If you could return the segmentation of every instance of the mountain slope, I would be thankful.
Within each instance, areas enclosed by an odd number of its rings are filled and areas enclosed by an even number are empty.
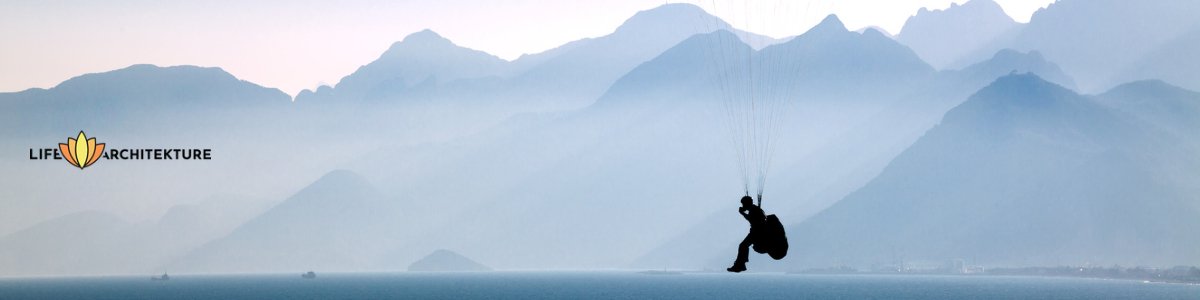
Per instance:
[[[203,245],[164,267],[166,269],[193,272],[252,272],[283,271],[296,269],[351,270],[380,269],[374,263],[385,252],[397,246],[406,213],[398,201],[384,196],[358,175],[352,172],[338,170],[327,174],[279,204],[235,229],[228,235]]]
[[[1200,240],[1188,233],[1200,228],[1195,194],[1187,194],[1186,183],[1157,180],[1160,176],[1180,177],[1164,170],[1170,165],[1200,166],[1200,161],[1178,148],[1180,141],[1158,130],[1131,121],[1087,98],[1031,75],[1004,76],[946,114],[943,121],[893,161],[876,179],[823,212],[787,229],[793,245],[787,268],[845,264],[859,266],[894,263],[898,257],[908,261],[944,261],[950,259],[972,259],[986,265],[1130,264],[1169,265],[1195,261]]]
[[[174,206],[155,222],[130,223],[111,214],[97,211],[87,211],[69,214],[49,220],[0,238],[0,273],[7,275],[27,276],[32,275],[59,275],[144,274],[168,271],[159,268],[162,263],[212,239],[225,234],[257,209],[252,205],[246,205],[247,198],[213,198],[197,204]]]
[[[109,214],[91,211],[66,215],[9,235],[0,240],[0,270],[6,275],[41,275],[122,273],[146,267],[143,257],[131,257],[126,254],[142,245],[129,242],[137,236],[128,234],[133,225]]]

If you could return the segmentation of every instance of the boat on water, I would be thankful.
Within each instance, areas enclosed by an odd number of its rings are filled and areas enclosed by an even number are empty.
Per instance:
[[[313,279],[317,276],[316,275],[313,271],[309,271],[305,273],[300,274],[302,275],[300,276],[305,279]]]
[[[166,273],[161,274],[163,275],[157,276],[151,276],[151,280],[156,281],[165,281],[170,279],[169,275]]]

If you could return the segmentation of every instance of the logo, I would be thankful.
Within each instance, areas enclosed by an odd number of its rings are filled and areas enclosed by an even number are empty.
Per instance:
[[[64,160],[71,165],[81,170],[90,166],[102,158],[106,160],[212,160],[211,148],[140,148],[122,149],[106,148],[105,143],[97,143],[97,138],[88,138],[82,130],[75,138],[68,138],[66,143],[59,143],[57,148],[29,148],[30,160]]]
[[[83,169],[95,163],[100,157],[104,150],[105,144],[96,142],[96,138],[88,138],[81,130],[76,138],[68,138],[67,143],[59,143],[59,149],[65,156],[65,160],[73,166]]]

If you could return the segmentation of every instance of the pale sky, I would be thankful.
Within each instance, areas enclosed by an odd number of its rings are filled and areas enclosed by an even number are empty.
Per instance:
[[[124,0],[102,1],[61,0],[5,0],[0,6],[0,92],[18,91],[34,87],[48,88],[77,75],[113,70],[136,64],[216,66],[241,79],[276,88],[293,95],[303,89],[336,82],[359,67],[377,58],[389,45],[411,33],[428,28],[465,47],[483,51],[512,60],[525,53],[537,53],[574,40],[608,34],[636,12],[664,4],[663,0],[586,0],[564,1],[526,0],[480,0],[396,1],[346,0],[338,1],[293,0],[235,1]],[[830,13],[836,13],[851,30],[875,25],[895,34],[920,7],[943,9],[966,0],[782,0],[742,1],[718,0],[671,0],[697,4],[738,27],[777,37],[799,34]],[[1055,0],[996,0],[1016,21],[1027,22],[1033,12]]]

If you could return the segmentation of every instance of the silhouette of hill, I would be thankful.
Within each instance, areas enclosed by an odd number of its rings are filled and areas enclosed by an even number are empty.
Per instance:
[[[946,68],[966,55],[994,40],[998,37],[1019,29],[1020,25],[1008,16],[999,5],[992,0],[971,0],[961,5],[952,3],[950,8],[943,10],[929,10],[923,7],[906,21],[896,39],[911,48],[924,60],[940,70]]]
[[[1010,75],[997,80],[948,113],[940,123],[890,163],[877,178],[828,209],[787,229],[794,246],[787,264],[792,268],[843,264],[857,266],[924,260],[971,259],[983,264],[1012,266],[1074,264],[1168,265],[1195,261],[1200,240],[1179,228],[1200,228],[1195,196],[1183,181],[1151,179],[1156,178],[1196,178],[1195,168],[1180,173],[1176,165],[1196,166],[1200,161],[1180,147],[1180,140],[1121,116],[1090,99],[1031,75]]]
[[[421,259],[414,262],[408,267],[408,271],[428,272],[465,271],[489,271],[492,269],[457,253],[447,250],[439,249]]]

